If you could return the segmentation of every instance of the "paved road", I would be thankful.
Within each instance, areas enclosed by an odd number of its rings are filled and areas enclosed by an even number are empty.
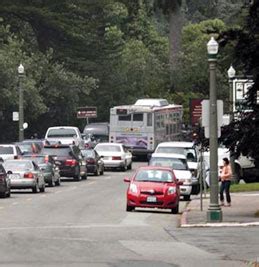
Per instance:
[[[210,244],[215,242],[208,232],[205,239],[198,230],[178,229],[180,215],[173,215],[166,211],[159,211],[145,210],[129,213],[125,212],[125,191],[127,186],[123,181],[124,176],[129,176],[132,171],[126,173],[118,172],[106,172],[104,176],[89,176],[88,180],[79,182],[69,181],[64,181],[60,187],[47,188],[46,193],[36,195],[29,192],[19,192],[13,193],[11,199],[0,199],[0,266],[60,266],[121,267],[156,266],[160,267],[179,266],[245,266],[239,257],[237,261],[218,250],[210,251]],[[140,165],[146,165],[143,163],[134,163],[133,169]],[[187,204],[182,200],[180,210]],[[250,240],[246,240],[247,246]]]

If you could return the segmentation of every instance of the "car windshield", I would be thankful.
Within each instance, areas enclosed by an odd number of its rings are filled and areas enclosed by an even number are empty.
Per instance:
[[[110,152],[121,152],[121,150],[120,146],[108,145],[99,145],[95,148],[99,153],[99,151]]]
[[[6,171],[23,171],[30,170],[34,167],[32,167],[32,163],[30,161],[26,161],[17,160],[13,161],[7,161],[3,163],[3,165]]]
[[[170,171],[158,170],[139,170],[135,178],[136,181],[155,182],[173,182],[173,178],[172,173],[168,172]]]
[[[22,153],[26,154],[27,153],[32,153],[33,152],[32,145],[28,143],[29,144],[18,144],[19,147],[22,152]]]
[[[77,137],[77,133],[76,132],[74,129],[64,129],[60,128],[62,129],[50,129],[48,133],[47,138],[56,138],[54,137],[62,138],[73,137]]]
[[[185,155],[187,159],[187,161],[196,162],[197,162],[197,157],[196,152],[194,148],[174,147],[170,147],[162,146],[157,148],[156,153],[172,153]]]
[[[45,157],[43,156],[41,157],[30,157],[30,159],[31,160],[35,162],[35,163],[39,165],[40,164],[44,164],[45,162]],[[29,158],[29,157],[23,157],[25,158]]]
[[[0,146],[0,154],[14,154],[13,147],[11,146]]]
[[[94,157],[95,155],[94,156],[94,151],[92,150],[81,150],[82,153],[84,157]]]
[[[71,151],[69,147],[44,147],[41,153],[44,155],[48,155],[63,156],[68,156],[70,151]]]
[[[157,157],[152,157],[149,163],[150,166],[156,166],[169,167],[175,170],[188,170],[188,168],[187,161],[184,159],[173,158]]]

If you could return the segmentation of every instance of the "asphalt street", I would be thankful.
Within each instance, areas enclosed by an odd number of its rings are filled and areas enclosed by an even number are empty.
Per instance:
[[[139,210],[132,212],[125,212],[126,200],[125,196],[127,185],[123,182],[123,178],[130,175],[137,166],[147,164],[139,162],[133,164],[133,170],[125,172],[113,171],[106,171],[104,176],[88,176],[88,180],[77,182],[63,179],[61,187],[47,188],[45,193],[34,194],[29,191],[14,191],[10,199],[0,199],[0,266],[61,266],[120,267],[156,266],[160,267],[175,266],[248,266],[250,260],[257,260],[257,251],[259,256],[259,243],[256,239],[259,235],[259,228],[229,229],[183,229],[179,228],[180,215],[173,215],[169,211],[151,210]],[[181,200],[180,211],[184,209],[187,203]],[[225,234],[228,238],[223,238]]]

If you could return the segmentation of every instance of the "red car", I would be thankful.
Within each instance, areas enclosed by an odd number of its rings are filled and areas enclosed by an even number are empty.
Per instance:
[[[183,182],[178,182],[171,168],[154,166],[150,166],[146,167],[140,167],[131,179],[127,178],[124,179],[125,182],[129,182],[129,186],[127,192],[127,202],[126,211],[133,211],[136,207],[147,208],[152,208],[171,209],[172,214],[177,214],[179,211],[179,207],[180,191],[179,186]]]

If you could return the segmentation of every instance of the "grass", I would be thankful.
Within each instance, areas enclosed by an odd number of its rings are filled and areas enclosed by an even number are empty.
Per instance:
[[[230,188],[230,192],[246,192],[255,191],[259,191],[259,183],[250,183],[246,184],[232,184]]]

